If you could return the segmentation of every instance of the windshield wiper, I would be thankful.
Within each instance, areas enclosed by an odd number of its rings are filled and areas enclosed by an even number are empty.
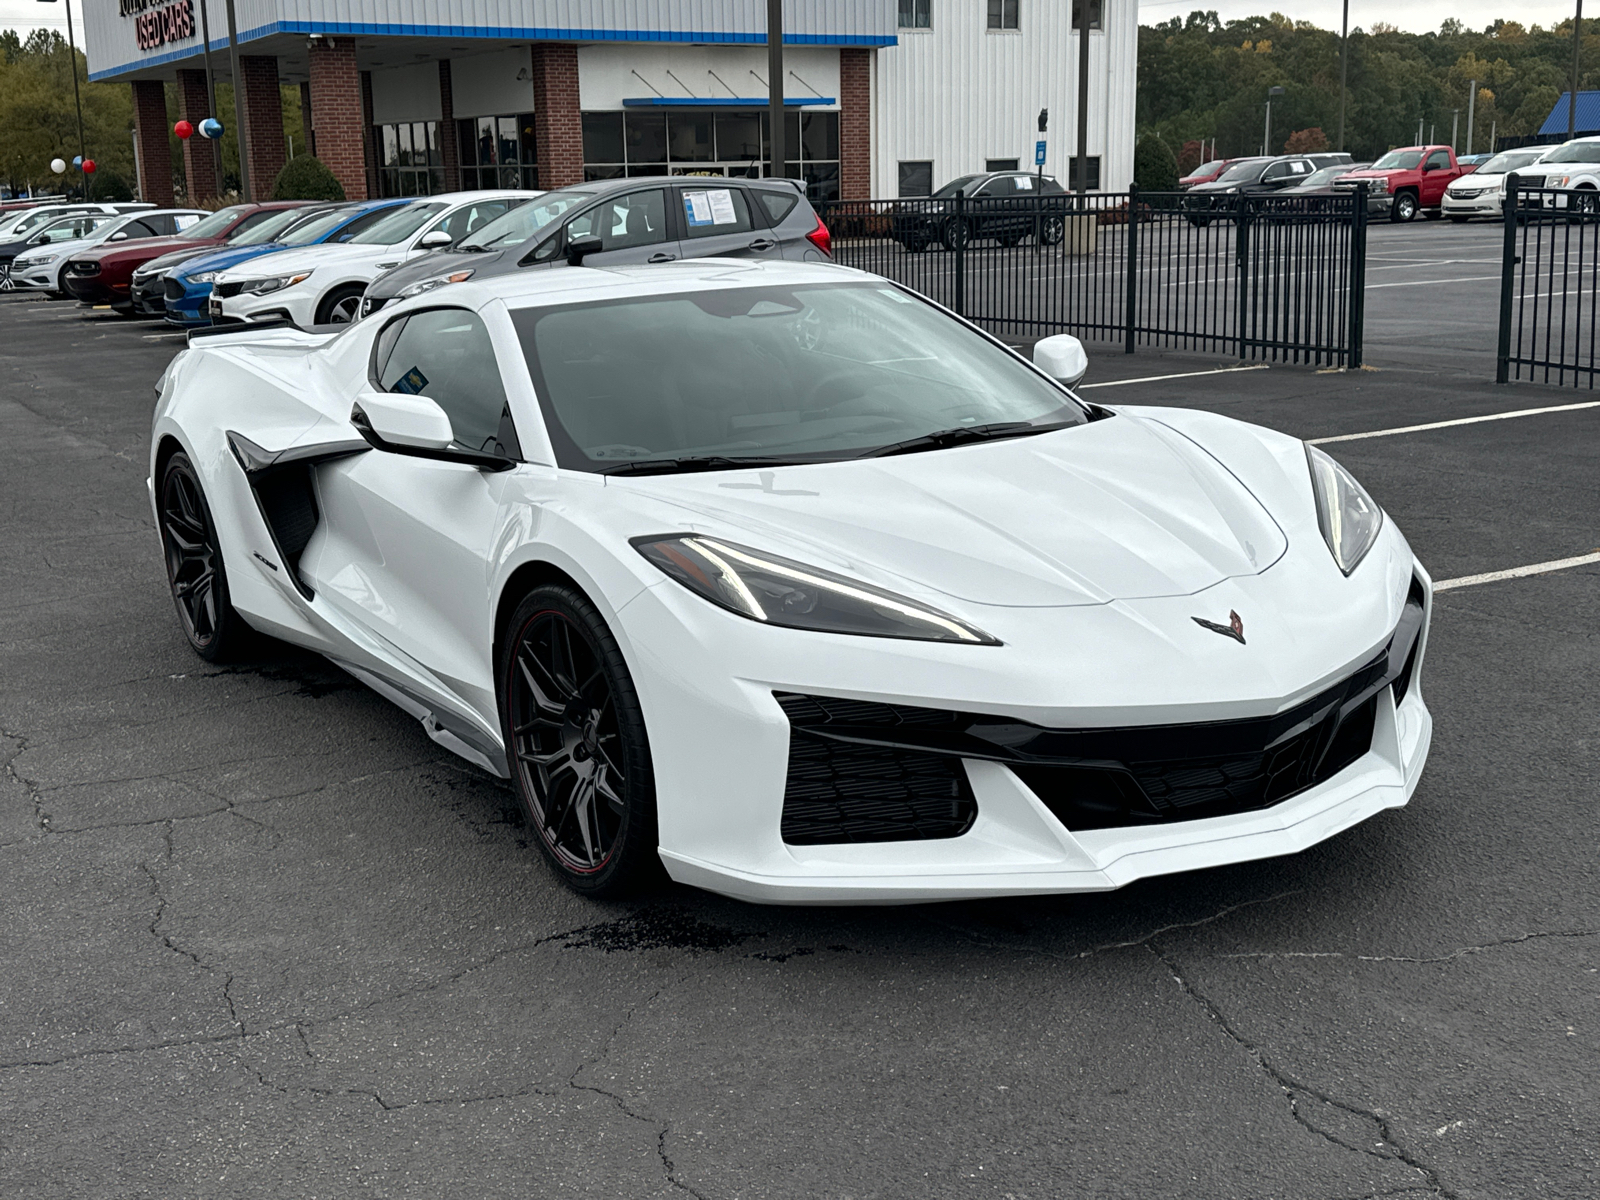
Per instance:
[[[815,459],[801,459],[778,456],[752,456],[694,455],[665,459],[634,460],[598,469],[598,473],[607,475],[681,473],[749,467],[795,465],[819,461]]]
[[[481,244],[471,243],[464,243],[449,248],[457,252],[469,253],[486,252],[489,248]]]
[[[882,446],[861,454],[862,458],[889,456],[931,449],[942,449],[970,442],[1031,435],[1069,427],[1074,422],[1055,422],[1043,424],[1025,421],[1009,421],[946,429]]]

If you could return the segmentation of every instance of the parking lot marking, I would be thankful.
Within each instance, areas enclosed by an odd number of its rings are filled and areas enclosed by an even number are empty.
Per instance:
[[[1527,416],[1570,411],[1600,407],[1600,401],[1589,401],[1564,405],[1533,408],[1444,421],[1313,439],[1308,439],[1308,444],[1319,445],[1381,437]]]
[[[1472,282],[1494,280],[1501,280],[1501,275],[1478,277],[1454,277],[1443,280],[1420,280],[1386,284],[1368,284],[1366,291],[1390,288],[1420,286],[1432,286],[1436,287],[1442,284],[1455,284],[1465,282]]]
[[[1079,385],[1078,390],[1176,379],[1246,371],[1252,371],[1268,369],[1268,364],[1253,365],[1212,369],[1208,370],[1122,380],[1108,381]]]
[[[1555,560],[1521,567],[1440,581],[1433,584],[1435,592],[1558,571],[1591,564],[1600,563],[1600,549],[1588,554],[1560,560]]]

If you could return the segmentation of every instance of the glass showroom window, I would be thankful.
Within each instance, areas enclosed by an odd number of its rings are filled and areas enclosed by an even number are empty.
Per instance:
[[[633,110],[583,113],[585,179],[678,175],[760,178],[765,174],[770,145],[765,111],[693,109],[670,112],[644,108]],[[839,119],[837,111],[788,112],[785,145],[790,157],[789,174],[805,179],[812,200],[839,198]]]
[[[912,29],[931,29],[931,0],[898,0],[898,27]]]
[[[538,188],[538,177],[533,114],[523,114],[514,116],[486,116],[456,121],[463,190],[506,188]]]
[[[442,160],[438,146],[438,130],[435,121],[374,126],[374,135],[378,150],[379,191],[382,197],[416,196],[443,193],[445,188]]]

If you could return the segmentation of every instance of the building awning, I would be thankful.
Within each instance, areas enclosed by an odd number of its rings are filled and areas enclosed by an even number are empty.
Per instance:
[[[625,107],[639,107],[754,108],[766,108],[770,102],[767,97],[744,98],[719,98],[655,97],[624,98],[622,102]],[[786,107],[832,107],[839,103],[834,97],[813,97],[803,98],[785,97],[784,103]]]
[[[1575,134],[1600,132],[1600,90],[1578,91],[1574,126]],[[1571,93],[1563,93],[1538,131],[1538,135],[1565,135],[1568,128],[1568,109]]]

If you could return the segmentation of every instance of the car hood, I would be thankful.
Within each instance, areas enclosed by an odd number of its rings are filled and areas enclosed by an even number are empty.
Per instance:
[[[428,279],[445,277],[458,271],[472,269],[475,277],[504,273],[515,268],[517,257],[524,252],[525,244],[509,250],[468,253],[440,251],[403,264],[384,273],[368,286],[367,295],[389,299],[413,284]]]
[[[185,248],[164,253],[144,264],[141,270],[151,272],[164,272],[200,256],[210,254],[218,248],[213,244],[196,245],[190,242]]]
[[[99,245],[104,240],[99,238],[81,238],[47,245],[34,246],[12,252],[17,259],[32,258],[36,255],[51,255],[74,254],[89,247]],[[6,253],[6,247],[0,247],[0,253]]]
[[[974,603],[1010,607],[1082,606],[1118,600],[1192,594],[1231,577],[1260,574],[1285,554],[1288,538],[1259,501],[1215,458],[1166,424],[1121,415],[1053,433],[920,454],[758,471],[608,478],[607,488],[626,488],[648,510],[635,514],[659,532],[686,531],[718,536],[894,587],[939,594]]]
[[[369,265],[379,260],[398,259],[406,253],[404,244],[390,246],[321,243],[308,246],[282,249],[228,272],[229,280],[262,278],[264,274],[273,276],[330,267]]]
[[[143,263],[176,251],[192,250],[199,253],[221,244],[220,239],[143,238],[119,243],[98,245],[83,252],[79,257],[92,259],[103,263],[127,259]]]
[[[1419,169],[1398,168],[1386,170],[1376,170],[1368,168],[1349,172],[1339,177],[1339,180],[1388,178],[1395,175],[1416,174]]]
[[[259,257],[287,249],[282,243],[263,243],[244,246],[222,246],[180,259],[171,265],[182,265],[185,269],[180,273],[187,276],[207,271],[219,271]]]
[[[1252,186],[1256,181],[1231,181],[1225,184],[1214,180],[1210,182],[1195,185],[1187,190],[1194,193],[1224,192],[1237,188]]]

